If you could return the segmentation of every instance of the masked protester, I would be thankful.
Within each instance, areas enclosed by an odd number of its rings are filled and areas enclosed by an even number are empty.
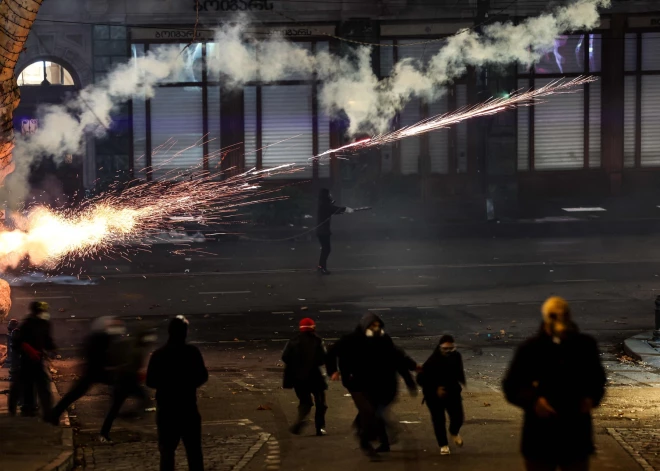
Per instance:
[[[551,297],[542,306],[543,322],[539,333],[518,348],[503,382],[503,391],[508,401],[524,410],[524,422],[522,436],[522,452],[528,471],[585,471],[589,469],[589,457],[594,451],[591,410],[599,405],[605,391],[606,378],[600,359],[597,344],[593,338],[579,332],[571,317],[568,303],[560,297]]]
[[[358,410],[358,432],[361,450],[374,459],[378,459],[378,452],[388,452],[390,448],[386,416],[388,408],[395,399],[397,392],[397,374],[401,375],[412,394],[416,394],[417,390],[410,371],[417,369],[416,363],[395,346],[391,338],[383,331],[384,323],[376,314],[368,313],[361,320],[355,331],[343,337],[328,350],[327,371],[334,381],[341,379],[344,386],[349,391]],[[371,443],[375,437],[381,444],[375,450]]]
[[[27,416],[33,416],[37,408],[34,395],[36,390],[44,419],[47,420],[50,414],[52,405],[52,398],[50,386],[50,377],[46,370],[45,362],[47,353],[56,350],[52,337],[48,303],[42,302],[33,302],[30,306],[30,314],[18,328],[18,332],[12,335],[14,351],[19,354],[19,366],[18,381],[20,381],[20,387],[14,391],[14,396],[10,402],[10,413],[15,413],[17,399],[15,395],[18,393],[22,398],[21,414]]]
[[[331,251],[331,232],[330,228],[331,224],[331,219],[333,215],[353,212],[352,208],[336,206],[329,190],[324,188],[320,190],[318,204],[318,212],[316,233],[321,245],[321,252],[318,267],[318,272],[324,275],[328,275],[331,273],[327,269],[327,260]]]
[[[194,346],[186,343],[188,322],[184,316],[178,316],[170,322],[168,330],[169,338],[166,345],[158,349],[152,354],[147,371],[147,386],[156,390],[158,439],[160,454],[160,471],[171,471],[175,470],[175,452],[179,442],[183,441],[186,451],[190,471],[203,471],[203,459],[201,437],[201,418],[197,406],[197,391],[208,379],[208,373],[201,352]]]
[[[454,339],[451,335],[442,335],[437,348],[423,365],[422,370],[417,377],[417,382],[422,388],[424,396],[424,401],[429,409],[432,419],[435,435],[442,455],[450,454],[449,442],[447,438],[445,413],[450,417],[449,431],[455,445],[463,447],[463,441],[459,434],[464,421],[464,414],[461,395],[462,387],[466,382],[461,354],[456,351]]]
[[[54,408],[49,421],[55,425],[59,424],[60,417],[65,410],[84,395],[95,384],[113,385],[114,370],[117,366],[117,354],[122,336],[126,331],[124,323],[120,320],[109,316],[103,316],[93,322],[90,333],[85,340],[82,353],[84,361],[81,374],[76,382],[69,391]]]
[[[283,387],[287,389],[293,388],[299,400],[298,413],[298,418],[290,430],[295,434],[300,434],[307,418],[311,411],[312,406],[316,406],[315,418],[316,436],[325,436],[325,415],[327,408],[325,394],[327,387],[325,379],[320,369],[325,363],[326,354],[322,339],[315,333],[316,325],[312,319],[306,318],[300,321],[299,325],[300,333],[288,342],[283,352],[282,360],[285,364]]]
[[[120,344],[125,356],[114,373],[112,400],[111,407],[102,426],[100,437],[102,441],[110,441],[109,434],[113,423],[118,415],[123,404],[129,396],[133,396],[139,399],[142,411],[149,402],[148,395],[141,385],[143,378],[143,369],[150,349],[157,339],[154,329],[140,331],[134,338],[129,338]]]

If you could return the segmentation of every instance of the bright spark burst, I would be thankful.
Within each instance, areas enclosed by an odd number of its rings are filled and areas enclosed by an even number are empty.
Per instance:
[[[580,91],[580,87],[588,83],[596,81],[596,77],[579,77],[571,80],[559,79],[537,89],[525,91],[518,90],[508,97],[492,98],[482,103],[423,120],[413,125],[388,133],[361,140],[335,149],[331,149],[313,157],[316,160],[334,153],[339,154],[349,151],[356,152],[367,148],[389,144],[407,137],[416,136],[428,132],[450,127],[465,120],[492,115],[523,106],[530,106],[543,103],[543,99],[554,94],[574,93]]]
[[[82,206],[73,210],[54,210],[41,205],[31,209],[25,217],[17,217],[16,229],[0,232],[0,269],[16,266],[27,257],[32,265],[54,267],[67,258],[87,257],[115,250],[130,243],[136,238],[154,232],[160,232],[172,227],[171,216],[186,214],[201,214],[206,222],[217,221],[224,217],[235,215],[239,208],[252,204],[283,199],[275,194],[280,189],[260,187],[260,181],[266,176],[290,173],[300,169],[292,165],[284,165],[266,170],[252,170],[218,181],[218,174],[200,172],[154,182],[140,183],[125,189],[117,187],[112,191],[86,201]]]

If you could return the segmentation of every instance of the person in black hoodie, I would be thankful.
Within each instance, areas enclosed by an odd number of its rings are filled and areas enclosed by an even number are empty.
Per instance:
[[[352,208],[336,206],[329,189],[324,188],[320,190],[318,203],[317,224],[316,233],[321,245],[321,252],[318,267],[318,272],[325,275],[331,274],[327,269],[327,260],[331,250],[331,232],[330,228],[331,224],[331,219],[333,215],[353,212]]]
[[[50,386],[50,378],[46,370],[45,359],[48,352],[53,352],[56,348],[52,338],[48,303],[42,302],[33,302],[30,306],[30,314],[18,328],[18,335],[12,336],[13,344],[13,349],[19,353],[20,368],[17,380],[20,381],[20,388],[15,393],[22,394],[21,414],[28,416],[34,415],[36,408],[35,398],[34,394],[36,389],[44,420],[49,420],[52,404],[52,396]],[[9,401],[10,413],[15,413],[16,398]]]
[[[416,395],[417,389],[410,372],[417,369],[417,364],[395,345],[390,337],[383,330],[384,324],[381,318],[372,313],[368,313],[361,320],[355,331],[344,336],[328,350],[326,372],[336,381],[340,379],[351,395],[358,410],[358,431],[361,449],[372,458],[377,458],[377,453],[390,451],[390,441],[387,433],[386,414],[389,405],[396,399],[398,374],[402,376],[411,394]],[[371,443],[373,437],[378,437],[380,445],[375,451]]]
[[[450,419],[449,431],[455,444],[459,447],[463,445],[463,441],[459,434],[464,421],[464,414],[461,395],[462,387],[466,382],[461,354],[456,351],[454,339],[451,335],[442,335],[437,348],[423,365],[422,370],[417,377],[417,382],[422,388],[425,402],[431,414],[437,442],[441,449],[441,454],[446,455],[450,453],[445,425],[446,424],[445,411]]]
[[[285,364],[283,388],[288,389],[293,388],[300,402],[298,408],[298,417],[296,422],[291,428],[291,433],[298,434],[302,431],[305,420],[311,411],[312,406],[316,405],[315,422],[317,436],[325,436],[325,415],[327,408],[325,394],[327,384],[320,369],[325,363],[326,354],[322,339],[315,333],[316,323],[308,317],[299,322],[300,333],[288,342],[283,352],[282,360]]]
[[[153,353],[148,365],[146,383],[149,388],[156,389],[158,439],[160,455],[160,471],[171,471],[175,470],[175,450],[182,440],[186,450],[189,471],[204,471],[201,435],[201,418],[197,406],[197,389],[208,381],[208,372],[200,351],[194,346],[186,343],[188,320],[180,315],[171,320],[168,328],[169,338],[167,344]]]
[[[553,471],[557,469],[564,471],[587,471],[589,467],[589,457],[594,451],[591,410],[600,404],[605,392],[606,376],[602,366],[596,341],[590,336],[580,333],[572,320],[568,303],[560,297],[551,297],[542,306],[543,322],[539,333],[520,346],[516,352],[503,381],[503,390],[507,401],[525,410],[521,449],[528,471]]]
[[[82,353],[84,361],[81,375],[71,388],[52,410],[48,421],[58,426],[60,417],[65,410],[84,395],[95,384],[113,385],[113,370],[116,366],[112,353],[121,342],[121,337],[125,332],[125,325],[121,320],[110,316],[103,316],[98,318],[93,322],[90,333],[85,340]]]

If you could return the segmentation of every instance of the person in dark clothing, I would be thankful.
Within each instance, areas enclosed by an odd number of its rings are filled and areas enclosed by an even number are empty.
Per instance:
[[[569,307],[566,301],[557,297],[547,299],[542,308],[543,323],[539,333],[520,346],[516,352],[503,381],[503,390],[507,401],[525,410],[521,449],[528,471],[587,471],[589,467],[589,457],[594,451],[591,411],[600,404],[605,392],[606,375],[602,366],[596,341],[590,336],[580,333],[571,318]]]
[[[353,212],[352,208],[336,206],[329,189],[324,188],[320,190],[318,205],[317,224],[316,233],[321,245],[321,252],[318,267],[318,272],[325,275],[331,274],[327,269],[327,260],[331,251],[331,232],[330,228],[331,224],[331,219],[333,215]]]
[[[20,387],[14,391],[14,396],[11,401],[10,413],[15,413],[15,407],[17,402],[16,393],[22,397],[21,415],[34,416],[36,408],[35,395],[36,389],[44,420],[48,420],[52,405],[52,396],[50,386],[50,377],[46,369],[45,363],[47,352],[53,352],[56,348],[52,338],[48,303],[42,302],[33,302],[30,306],[30,314],[18,328],[18,333],[12,336],[14,342],[13,347],[15,351],[19,353],[19,373],[17,378],[20,382]]]
[[[301,432],[307,417],[311,411],[312,406],[316,405],[315,422],[317,436],[322,436],[326,434],[325,427],[325,415],[327,408],[325,394],[327,387],[325,379],[320,369],[325,363],[326,354],[322,339],[315,333],[316,325],[312,319],[306,318],[299,322],[300,333],[288,342],[283,352],[282,359],[285,365],[283,388],[288,389],[293,388],[299,401],[297,422],[290,428],[292,433],[297,434]]]
[[[188,320],[183,316],[176,316],[170,323],[168,328],[169,338],[167,344],[153,353],[148,365],[146,382],[148,387],[156,390],[158,439],[160,455],[160,471],[171,471],[175,470],[175,450],[182,440],[186,450],[189,471],[204,471],[201,437],[201,418],[197,406],[197,391],[208,379],[208,373],[201,352],[194,346],[186,343]]]
[[[14,348],[18,338],[19,330],[19,322],[15,319],[11,319],[8,324],[7,343],[7,356],[3,368],[9,368],[9,376],[10,386],[8,396],[8,411],[11,416],[15,416],[18,405],[22,403],[22,399],[21,395],[22,387],[20,377],[20,352]]]
[[[110,441],[109,433],[116,418],[123,404],[130,395],[139,398],[141,409],[145,409],[149,401],[148,395],[141,385],[141,372],[150,349],[157,339],[155,331],[150,329],[139,332],[135,338],[124,341],[121,346],[125,353],[125,357],[115,371],[111,406],[102,426],[101,433],[101,441]]]
[[[341,379],[344,386],[349,391],[358,410],[358,432],[361,450],[373,458],[378,458],[378,452],[387,452],[391,448],[387,430],[386,411],[397,395],[397,373],[402,376],[412,395],[416,394],[417,388],[410,372],[417,369],[417,364],[400,349],[395,346],[391,338],[383,331],[384,323],[376,314],[368,313],[362,319],[354,332],[344,336],[328,350],[326,371],[335,381]],[[380,445],[375,451],[370,441],[377,436]]]
[[[450,453],[445,425],[446,425],[445,412],[450,419],[449,431],[455,444],[459,447],[463,445],[463,441],[459,434],[464,421],[464,414],[461,395],[462,387],[466,382],[461,354],[456,351],[454,339],[451,335],[442,335],[437,348],[423,365],[422,370],[417,377],[417,382],[422,388],[425,402],[430,412],[438,445],[441,449],[441,454],[446,455]]]
[[[122,321],[108,316],[104,316],[95,320],[90,333],[85,340],[82,354],[84,359],[83,370],[77,381],[53,409],[49,422],[58,426],[60,417],[65,410],[84,395],[95,384],[113,385],[113,370],[116,366],[116,360],[111,353],[121,344],[121,337],[125,332],[125,327]]]

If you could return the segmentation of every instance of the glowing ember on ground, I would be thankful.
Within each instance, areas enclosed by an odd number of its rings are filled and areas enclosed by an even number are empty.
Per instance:
[[[389,133],[351,143],[336,149],[331,149],[311,158],[320,159],[334,153],[339,154],[350,151],[355,152],[371,147],[388,144],[405,138],[448,127],[469,119],[487,116],[524,106],[530,106],[543,103],[542,99],[554,94],[571,93],[581,91],[580,87],[587,83],[596,81],[596,77],[579,77],[572,80],[559,79],[550,83],[543,87],[525,92],[517,91],[504,98],[492,98],[483,103],[426,119],[415,124]]]
[[[182,181],[168,180],[138,184],[115,194],[107,193],[87,201],[79,208],[72,210],[54,210],[41,206],[31,209],[27,215],[16,220],[16,229],[0,232],[0,269],[16,266],[27,256],[31,264],[52,267],[69,257],[92,256],[129,242],[135,238],[150,233],[167,229],[172,225],[171,216],[186,214],[203,215],[205,222],[218,221],[221,217],[234,216],[239,208],[256,203],[283,199],[276,195],[278,188],[262,188],[259,183],[266,176],[294,172],[299,169],[293,165],[285,165],[261,171],[253,170],[219,181],[217,175],[201,172],[187,176]]]

